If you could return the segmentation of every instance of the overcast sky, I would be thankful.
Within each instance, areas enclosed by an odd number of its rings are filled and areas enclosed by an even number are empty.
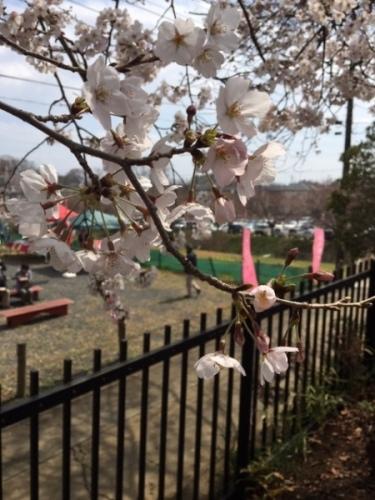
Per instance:
[[[21,107],[36,114],[47,114],[49,103],[60,97],[53,76],[40,73],[24,62],[24,58],[1,45],[0,50],[0,99],[17,107]],[[336,126],[334,131],[319,138],[318,143],[319,154],[314,149],[303,153],[304,161],[299,161],[301,153],[311,141],[305,139],[305,132],[296,135],[292,145],[288,147],[288,154],[279,164],[277,182],[285,183],[294,182],[305,179],[326,181],[335,179],[341,175],[342,166],[339,159],[344,143],[343,126]],[[44,135],[28,126],[12,116],[0,111],[0,154],[13,156],[20,158],[44,139]],[[63,147],[58,145],[51,146],[43,145],[30,155],[29,159],[37,164],[44,163],[54,164],[60,172],[65,172],[76,166],[75,158]],[[153,28],[165,6],[164,0],[146,0],[145,6],[127,6],[129,12],[149,27]],[[108,0],[96,1],[81,0],[65,2],[73,11],[78,18],[93,25],[97,9],[114,4]],[[359,142],[364,138],[366,126],[370,124],[373,118],[368,112],[366,103],[356,102],[354,110],[353,144]],[[68,72],[59,72],[63,82],[68,86],[67,95],[71,101],[80,94],[81,82],[77,76]],[[173,122],[174,114],[180,107],[168,104],[162,106],[159,122],[161,127],[169,127]],[[206,10],[208,5],[197,0],[180,1],[176,3],[178,12],[182,12],[180,6],[187,15],[189,10],[199,11]],[[158,79],[177,80],[181,67],[169,66],[161,72]],[[103,136],[103,131],[98,123],[87,115],[80,123],[99,136]],[[191,163],[188,159],[179,158],[174,165],[182,175],[190,173]],[[8,10],[22,10],[22,0],[5,0]],[[212,107],[201,117],[209,123],[214,123],[216,118]],[[66,108],[62,105],[55,107],[55,113],[66,113]],[[100,160],[93,160],[92,165],[100,169]],[[343,109],[338,115],[344,122],[345,114]],[[19,80],[14,78],[32,79],[32,83]],[[45,84],[36,83],[35,79]],[[254,149],[260,145],[255,143]]]

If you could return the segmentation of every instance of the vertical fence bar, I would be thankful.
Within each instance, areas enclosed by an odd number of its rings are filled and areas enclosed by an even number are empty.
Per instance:
[[[368,349],[375,350],[375,305],[367,309],[367,317],[365,339],[365,344]],[[370,297],[375,295],[375,260],[372,258],[370,265],[370,272],[369,285],[368,296]],[[373,355],[371,353],[366,356],[366,363],[371,366]]]
[[[325,360],[326,336],[327,315],[327,311],[325,308],[322,312],[323,319],[322,320],[321,335],[320,342],[321,340],[320,353],[319,378],[319,384],[321,385],[323,382],[323,377],[325,370],[325,365],[324,360]],[[326,292],[323,295],[323,303],[327,302],[328,297]]]
[[[355,314],[355,327],[354,327],[360,340],[362,341],[362,338],[360,328],[360,323],[359,319],[360,315],[360,309],[356,307]],[[362,280],[357,280],[354,285],[356,293],[355,294],[354,300],[356,301],[360,301],[361,299],[361,284]],[[362,265],[361,261],[358,265],[357,270],[358,274],[362,271]],[[361,341],[361,347],[364,347],[362,346],[362,342]]]
[[[216,324],[219,325],[222,323],[223,319],[223,309],[221,308],[217,308],[216,313]]]
[[[170,358],[168,358],[163,362],[162,385],[161,414],[160,423],[160,437],[159,460],[159,473],[158,496],[158,500],[163,500],[165,491],[165,477],[166,455],[167,434],[168,416],[168,402],[169,378]],[[167,325],[166,324],[164,334],[164,346],[170,344],[171,340],[171,326]]]
[[[231,441],[232,415],[233,387],[233,377],[234,375],[233,370],[228,370],[227,396],[226,409],[225,436],[224,461],[223,488],[224,493],[226,492],[228,487],[230,476]],[[230,337],[229,354],[233,358],[235,354],[235,345],[233,333]]]
[[[203,401],[203,379],[198,378],[197,385],[196,419],[195,438],[194,468],[193,495],[193,500],[199,500],[200,496],[199,492],[200,490],[200,460],[201,456],[200,453],[201,443],[202,423]],[[207,315],[202,312],[200,320],[200,332],[203,333],[206,331],[207,323]],[[199,347],[199,358],[205,354],[205,345],[203,342]]]
[[[220,376],[220,372],[214,377],[213,386],[212,413],[211,438],[210,462],[209,473],[209,498],[214,500],[215,496],[215,483],[216,461],[216,456],[217,452],[216,448],[217,440],[218,411],[219,403],[219,394]],[[216,318],[218,326],[222,323],[222,309],[218,307]],[[220,338],[216,338],[215,345],[215,350],[218,351],[220,347]]]
[[[92,402],[92,424],[91,447],[91,500],[98,500],[99,484],[99,455],[100,433],[100,397],[101,399],[100,387],[96,387],[93,391]],[[101,349],[94,349],[93,367],[93,371],[98,372],[101,368]]]
[[[123,500],[123,486],[124,464],[124,444],[125,422],[126,400],[126,389],[127,381],[126,376],[122,375],[119,380],[118,385],[117,419],[117,435],[116,458],[116,483],[115,487],[116,495],[116,500]],[[125,362],[127,358],[127,342],[124,338],[120,341],[119,362]]]
[[[268,422],[268,411],[270,391],[270,384],[265,384],[264,388],[263,407],[262,430],[262,449],[265,450],[267,446]],[[272,339],[272,329],[273,317],[271,314],[267,319],[267,333],[270,339]]]
[[[288,369],[285,376],[284,395],[283,401],[282,422],[282,439],[285,440],[287,435],[287,425],[289,406],[289,391],[290,379],[291,369]],[[287,345],[291,345],[291,330],[289,329],[286,341],[287,341]],[[289,321],[290,321],[292,313],[293,312],[289,311]]]
[[[179,421],[178,444],[177,474],[176,500],[182,500],[183,496],[183,478],[184,466],[185,436],[186,406],[187,384],[188,362],[188,351],[184,350],[182,354],[181,367],[180,394],[180,406]],[[183,338],[185,339],[189,337],[190,321],[185,318],[183,325]]]
[[[236,468],[238,473],[248,465],[249,455],[250,434],[251,410],[251,406],[253,390],[253,367],[254,343],[252,338],[247,334],[245,337],[245,341],[242,352],[242,365],[246,373],[246,377],[241,377],[240,388],[240,398],[239,417],[238,436],[237,459]]]
[[[126,327],[125,318],[120,318],[117,323],[118,335],[119,349],[119,353],[121,352],[122,344],[123,340],[124,342],[126,338]]]
[[[147,427],[148,403],[149,371],[149,367],[142,369],[141,407],[140,430],[139,459],[138,500],[144,500],[145,496],[145,486],[146,464]],[[149,352],[150,348],[150,333],[144,333],[143,350],[143,354]]]
[[[62,434],[62,500],[70,500],[71,496],[70,471],[71,459],[71,400],[68,399],[63,403],[62,414],[63,425]],[[63,381],[65,385],[72,381],[72,361],[69,359],[65,359],[63,366]]]
[[[364,344],[366,343],[366,330],[368,322],[366,321],[368,312],[365,308],[361,308],[360,311],[360,325],[361,337]],[[360,290],[361,288],[360,299],[362,300],[368,297],[368,292],[371,291],[371,272],[369,277],[362,280],[361,279]]]
[[[26,343],[21,343],[17,345],[17,388],[16,397],[20,398],[24,397],[26,392]]]
[[[3,500],[3,481],[2,464],[3,460],[2,459],[3,455],[2,450],[2,431],[1,422],[0,425],[0,500]],[[1,411],[2,401],[2,387],[0,383],[0,409]]]
[[[340,344],[341,328],[341,310],[339,310],[336,314],[335,330],[334,341],[334,351],[333,355],[334,359],[334,367],[336,371],[340,371],[341,357],[339,352],[339,348],[341,348]]]
[[[272,442],[275,443],[277,438],[278,424],[278,420],[280,392],[280,377],[277,377],[275,383],[274,407],[273,424],[272,438]],[[281,310],[278,316],[278,329],[277,342],[277,346],[280,346],[281,344],[283,332],[284,316],[284,311]]]
[[[334,311],[330,310],[329,313],[329,326],[328,341],[327,354],[326,369],[326,373],[329,373],[331,369],[332,361],[333,338],[334,322]],[[329,300],[330,302],[334,302],[335,294],[334,289],[331,293]]]
[[[319,327],[319,309],[315,309],[314,312],[314,319],[313,342],[312,356],[311,377],[311,384],[315,386],[315,379],[317,359],[318,347],[318,338],[321,337]],[[320,295],[317,301],[318,302],[320,302]]]
[[[250,450],[250,460],[255,459],[256,449],[257,431],[258,415],[257,411],[258,405],[258,398],[259,376],[259,362],[260,356],[257,349],[254,346],[252,360],[252,365],[254,366],[253,375],[253,391],[251,417]]]
[[[298,425],[299,426],[300,421],[300,417],[301,395],[299,392],[299,376],[302,371],[302,364],[298,362],[295,362],[294,369],[293,399],[292,416],[292,421],[291,425],[289,429],[289,437],[293,435],[296,431]],[[302,316],[298,326],[299,338],[302,338],[302,327],[303,329],[302,320]],[[302,388],[303,386],[303,380],[302,382]],[[289,368],[288,372],[291,370]]]
[[[303,375],[302,388],[303,394],[306,394],[308,384],[309,376],[309,360],[310,356],[311,334],[311,311],[309,308],[306,313],[306,324],[305,333],[306,337],[305,342],[305,357],[304,362]]]
[[[37,412],[30,417],[30,500],[38,500],[39,496],[39,414]],[[39,392],[39,372],[35,370],[30,370],[30,396],[36,396]]]

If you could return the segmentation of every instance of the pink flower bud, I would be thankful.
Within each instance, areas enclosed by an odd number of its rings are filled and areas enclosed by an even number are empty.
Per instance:
[[[319,272],[312,273],[312,278],[319,282],[329,282],[333,281],[335,277],[334,274],[327,272],[321,271],[317,271]]]
[[[244,334],[242,326],[240,322],[236,322],[235,324],[234,333],[234,339],[237,344],[241,347],[243,347],[245,340]]]
[[[295,248],[290,249],[287,253],[287,256],[285,262],[285,267],[289,266],[295,259],[298,255],[299,253],[299,249],[295,247]]]
[[[297,344],[298,351],[295,358],[297,363],[302,363],[304,360],[305,359],[304,350],[302,343],[303,342],[297,342],[296,346]]]
[[[258,331],[256,335],[256,345],[260,352],[263,353],[267,353],[269,350],[270,339],[267,334],[261,331]]]

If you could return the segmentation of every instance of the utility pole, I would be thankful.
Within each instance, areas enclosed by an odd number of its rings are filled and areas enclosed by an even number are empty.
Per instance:
[[[345,126],[345,140],[344,144],[343,165],[343,172],[342,177],[343,179],[348,175],[350,166],[349,161],[349,157],[348,159],[346,152],[350,149],[351,145],[352,128],[353,122],[353,103],[354,99],[350,97],[347,101],[347,106]]]

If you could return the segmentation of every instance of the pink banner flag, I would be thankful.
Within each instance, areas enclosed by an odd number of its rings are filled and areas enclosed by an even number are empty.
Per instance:
[[[243,283],[251,284],[258,287],[258,282],[257,277],[253,259],[251,251],[251,234],[250,229],[244,227],[243,231],[242,250],[242,275]]]
[[[325,238],[324,230],[318,227],[314,227],[314,236],[312,252],[312,272],[316,272],[320,270],[320,267],[324,250]]]

